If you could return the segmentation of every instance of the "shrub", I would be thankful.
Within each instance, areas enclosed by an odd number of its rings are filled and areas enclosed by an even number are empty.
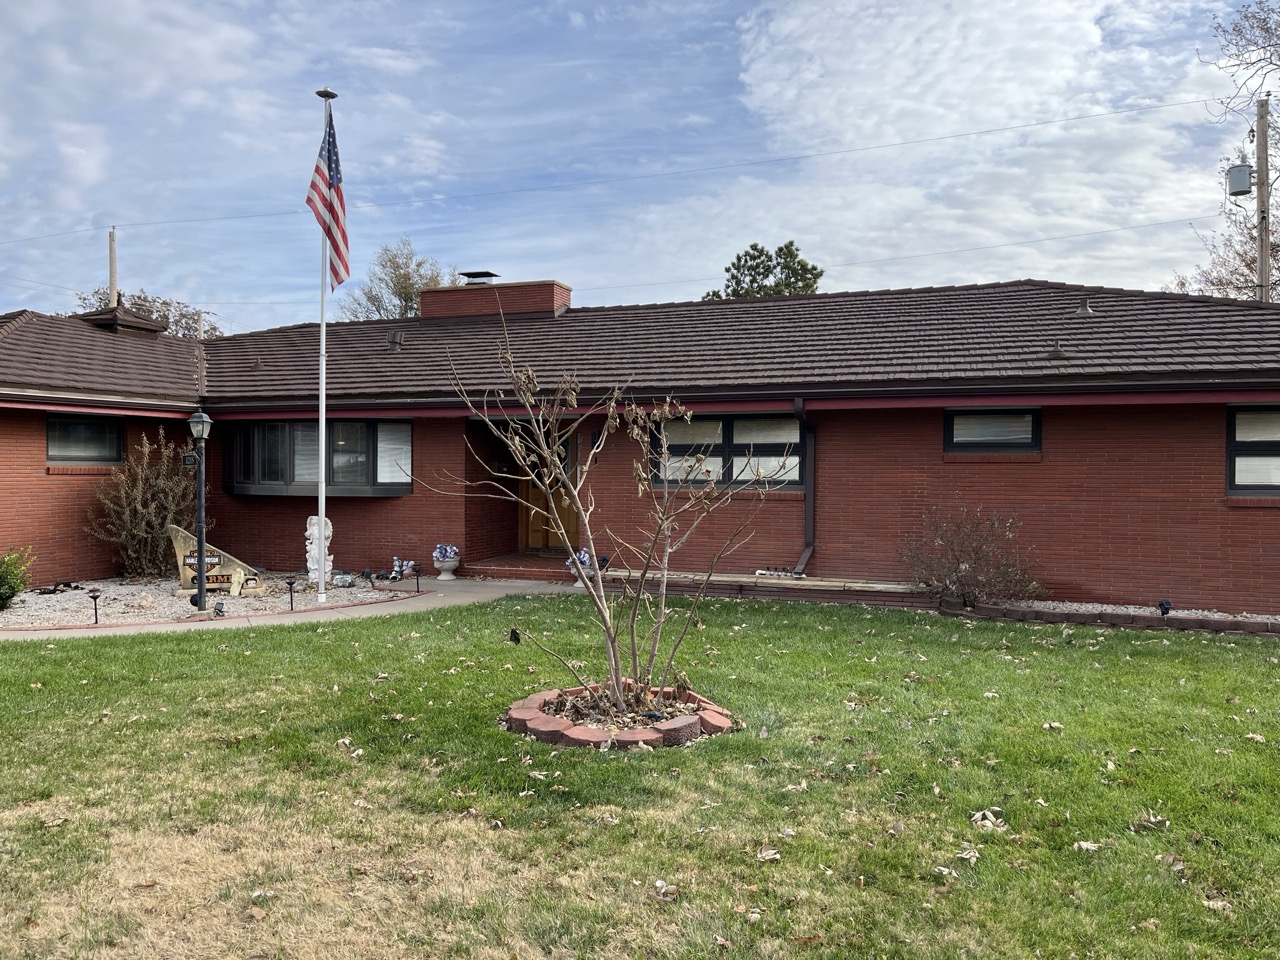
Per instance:
[[[166,528],[170,523],[190,531],[194,527],[196,491],[194,474],[181,466],[182,454],[192,452],[193,443],[189,438],[182,447],[167,441],[161,426],[156,444],[150,443],[146,435],[120,468],[115,469],[96,494],[103,513],[96,517],[91,509],[89,523],[85,529],[94,536],[115,546],[124,573],[131,576],[170,575],[176,571],[176,557]]]
[[[6,609],[17,595],[28,588],[30,581],[29,569],[35,559],[32,549],[28,547],[23,549],[11,548],[0,558],[0,611]]]
[[[1018,522],[1016,518],[984,514],[981,506],[970,507],[958,502],[949,509],[933,505],[926,509],[923,519],[924,536],[907,541],[901,556],[914,580],[925,585],[939,596],[955,597],[969,607],[976,603],[1029,598],[1046,594],[1044,588],[1027,574],[1024,564],[1029,560],[1016,543]]]

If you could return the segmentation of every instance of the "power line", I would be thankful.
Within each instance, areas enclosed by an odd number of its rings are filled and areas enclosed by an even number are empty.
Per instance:
[[[477,199],[632,182],[845,155],[899,147],[920,145],[1148,111],[1218,102],[1211,98],[1124,108],[1110,111],[1022,123],[987,129],[827,151],[751,160],[642,174],[444,196],[358,204],[352,204],[350,209],[367,209]],[[287,217],[310,213],[306,208],[296,210],[119,223],[117,227],[144,227]],[[1,245],[64,237],[98,231],[106,227],[92,227],[44,235],[0,240]]]

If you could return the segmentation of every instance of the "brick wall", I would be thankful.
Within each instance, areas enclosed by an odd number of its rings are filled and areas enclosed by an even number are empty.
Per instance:
[[[1018,457],[975,458],[988,462],[959,462],[942,454],[942,411],[874,411],[816,415],[819,470],[816,476],[817,544],[809,572],[815,575],[852,575],[878,579],[906,579],[898,554],[903,540],[919,531],[925,505],[954,499],[1020,519],[1019,541],[1033,548],[1034,572],[1059,599],[1150,604],[1168,597],[1180,608],[1211,606],[1232,612],[1280,609],[1280,510],[1280,500],[1225,497],[1225,409],[1220,405],[1197,406],[1047,407],[1042,412],[1043,440],[1039,462],[1020,462]]]
[[[878,580],[906,580],[899,554],[906,538],[918,534],[925,506],[954,499],[1021,520],[1020,541],[1033,550],[1033,572],[1061,599],[1148,603],[1167,596],[1180,609],[1209,606],[1231,612],[1280,610],[1280,499],[1225,497],[1225,409],[1220,405],[1044,408],[1042,448],[1041,456],[947,457],[942,453],[942,410],[825,412],[812,415],[817,432],[816,541],[809,575]],[[117,572],[110,548],[82,532],[104,471],[49,473],[45,464],[45,415],[0,410],[0,546],[37,546],[36,580],[85,579]],[[429,565],[430,552],[438,541],[458,544],[467,562],[515,551],[519,517],[514,506],[497,500],[446,496],[416,485],[412,496],[397,498],[328,498],[327,512],[336,530],[332,547],[339,569],[388,568],[393,554]],[[230,496],[221,491],[221,452],[216,435],[210,446],[210,542],[245,561],[276,570],[303,569],[305,520],[316,511],[314,498]],[[608,534],[635,542],[646,525],[646,502],[636,497],[632,468],[634,446],[616,433],[593,470],[600,553],[618,553]],[[794,565],[804,547],[804,501],[798,491],[766,494],[750,540],[718,568],[725,574]],[[483,469],[466,451],[464,428],[488,462],[498,463],[502,452],[475,426],[461,420],[423,419],[414,422],[414,475],[443,489],[450,474],[479,480]],[[755,505],[743,502],[712,518],[680,555],[678,568],[702,567],[733,526]],[[129,442],[155,425],[129,421]]]
[[[0,409],[0,553],[11,547],[34,547],[37,559],[32,568],[33,583],[101,578],[120,572],[113,547],[85,532],[90,510],[98,507],[97,491],[110,474],[110,466],[48,466],[47,458],[45,413]],[[158,434],[156,422],[125,419],[125,437],[128,448],[137,444],[144,430],[153,442]],[[184,442],[189,434],[183,421],[169,423],[166,437]]]
[[[735,553],[722,559],[716,569],[718,573],[752,573],[763,567],[794,567],[804,548],[804,501],[802,492],[770,491],[760,501],[752,494],[736,494],[736,501],[702,522],[688,544],[677,554],[676,569],[703,570],[744,519],[754,517],[751,527],[752,534]],[[591,472],[591,489],[599,506],[594,528],[607,536],[598,537],[597,552],[609,555],[620,552],[613,538],[639,545],[651,525],[648,519],[651,508],[649,499],[637,497],[633,466],[637,448],[620,429],[611,438]],[[687,530],[692,516],[681,524]]]
[[[516,552],[518,548],[519,530],[519,511],[514,503],[487,496],[468,496],[464,503],[467,551],[463,561],[477,561]],[[478,483],[492,478],[492,474],[485,464],[492,465],[505,472],[502,467],[510,458],[501,444],[486,427],[478,423],[468,423],[466,434],[469,446],[476,454],[467,456],[466,477],[469,482]],[[515,490],[515,481],[503,481],[504,489]]]
[[[333,527],[331,551],[335,570],[391,569],[393,555],[418,561],[424,569],[431,570],[431,553],[438,542],[454,542],[467,557],[466,530],[462,498],[436,494],[416,482],[412,494],[404,497],[326,497],[326,515]],[[316,497],[283,497],[227,494],[221,489],[222,449],[212,441],[208,469],[212,490],[207,513],[215,524],[208,532],[208,541],[247,563],[275,571],[306,570],[306,520],[317,512]],[[413,421],[413,474],[418,479],[443,489],[450,487],[449,475],[462,476],[465,462],[461,420],[421,419]]]

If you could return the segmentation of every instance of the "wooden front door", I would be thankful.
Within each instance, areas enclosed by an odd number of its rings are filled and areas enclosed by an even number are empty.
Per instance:
[[[526,505],[522,507],[520,519],[520,543],[522,551],[567,554],[568,549],[578,549],[578,519],[572,507],[565,507],[560,497],[554,497],[552,507],[560,518],[570,539],[568,547],[562,542],[550,518]],[[536,505],[540,509],[546,509],[546,497],[527,480],[521,482],[520,497],[528,504]]]
[[[562,497],[553,496],[551,507],[560,519],[570,542],[566,545],[561,541],[551,518],[527,506],[522,506],[520,518],[520,547],[522,551],[565,554],[578,548],[578,518],[572,507],[564,504]],[[547,509],[546,497],[528,479],[520,482],[520,496],[524,504],[534,505],[541,510]],[[567,471],[572,477],[576,470],[577,450],[576,435],[567,446]]]

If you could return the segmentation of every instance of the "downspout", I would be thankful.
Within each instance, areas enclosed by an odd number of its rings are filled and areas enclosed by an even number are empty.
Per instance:
[[[816,470],[815,449],[815,432],[811,423],[805,414],[803,398],[796,397],[794,401],[795,415],[801,426],[801,438],[803,445],[804,532],[805,544],[803,551],[792,572],[793,577],[804,577],[805,568],[813,553],[815,540],[815,474]]]

